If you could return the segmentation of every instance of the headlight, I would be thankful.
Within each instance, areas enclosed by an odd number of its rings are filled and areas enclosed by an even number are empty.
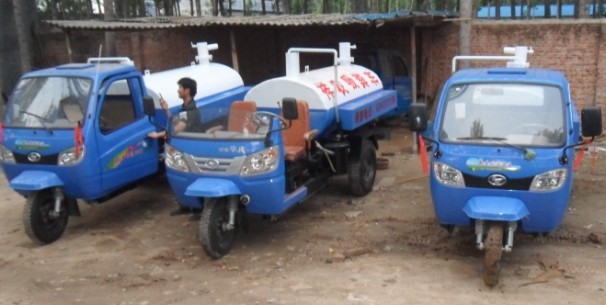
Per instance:
[[[458,170],[443,163],[435,162],[434,165],[434,173],[437,180],[442,183],[447,185],[463,187],[465,186],[464,179],[462,173]]]
[[[15,163],[15,161],[13,153],[2,145],[0,145],[0,162],[9,163]]]
[[[184,172],[188,172],[190,171],[189,167],[186,162],[184,153],[176,149],[169,145],[165,145],[165,150],[166,154],[165,161],[166,166],[173,169]]]
[[[563,169],[552,170],[541,174],[534,177],[530,189],[532,191],[548,191],[555,190],[559,188],[563,185],[566,180],[567,173],[567,169],[563,168]]]
[[[85,150],[84,146],[82,146],[77,155],[75,150],[76,149],[72,147],[72,148],[65,150],[59,154],[57,164],[60,166],[68,166],[77,164],[84,158]]]
[[[247,176],[260,174],[272,171],[276,169],[279,163],[280,156],[278,147],[274,146],[259,152],[247,156],[244,162],[240,172],[242,176]]]

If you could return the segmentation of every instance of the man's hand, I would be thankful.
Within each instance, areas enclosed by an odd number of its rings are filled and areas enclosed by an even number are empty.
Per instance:
[[[166,131],[156,132],[155,131],[147,134],[147,137],[156,139],[164,137],[166,133],[164,132]]]
[[[160,101],[160,105],[166,112],[168,109],[168,105],[166,101],[161,97],[160,98],[159,103]]]
[[[164,109],[165,112],[167,117],[170,117],[171,115],[170,111],[169,111],[167,102],[166,101],[161,95],[159,100],[161,108]]]

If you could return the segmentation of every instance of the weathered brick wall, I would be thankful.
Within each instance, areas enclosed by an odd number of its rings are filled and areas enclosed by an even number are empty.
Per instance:
[[[474,21],[472,28],[472,55],[503,55],[502,48],[509,45],[525,45],[533,47],[535,53],[529,56],[529,61],[532,67],[555,69],[563,71],[570,83],[571,93],[578,109],[593,105],[599,105],[606,109],[606,44],[606,25],[599,21],[589,20],[585,21],[567,20],[550,20],[546,21],[504,21],[500,22],[490,21]],[[452,56],[457,55],[458,26],[455,22],[438,28],[429,29],[428,34],[430,43],[425,45],[424,52],[433,58],[428,82],[436,86],[442,83],[450,74]],[[483,66],[503,66],[504,62],[479,62],[471,65],[476,67]]]
[[[372,44],[385,48],[399,49],[409,61],[410,66],[411,44],[410,28],[385,26],[378,29],[362,27],[329,27],[261,28],[242,27],[228,28],[187,28],[138,32],[117,32],[117,51],[119,55],[132,57],[139,69],[149,69],[153,72],[174,68],[190,64],[196,53],[190,46],[190,42],[205,41],[219,44],[220,49],[212,53],[215,61],[232,66],[232,56],[230,46],[230,31],[233,31],[237,44],[239,68],[245,83],[252,85],[269,78],[285,75],[284,54],[292,46],[336,48],[339,41],[349,41],[359,45]],[[528,56],[532,66],[562,70],[567,76],[571,84],[571,91],[579,109],[587,105],[606,105],[606,35],[606,25],[599,21],[550,20],[546,21],[474,21],[472,28],[472,53],[479,55],[501,55],[505,45],[528,45],[534,48],[536,54]],[[450,76],[452,57],[458,53],[458,24],[454,21],[435,27],[417,29],[417,51],[418,93],[434,97],[441,84]],[[44,56],[37,56],[37,67],[45,67],[68,62],[64,35],[56,30],[40,36],[39,42]],[[71,31],[72,61],[78,62],[97,55],[99,46],[105,41],[101,32]],[[301,65],[309,63],[312,69],[319,66],[331,65],[331,57],[308,57],[302,56]],[[481,63],[502,66],[503,62]]]

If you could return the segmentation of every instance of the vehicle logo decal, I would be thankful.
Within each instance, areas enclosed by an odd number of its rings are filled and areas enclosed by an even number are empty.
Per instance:
[[[50,145],[42,141],[35,140],[17,139],[15,143],[16,148],[20,150],[38,150],[49,149]]]
[[[219,167],[220,163],[218,160],[214,159],[210,159],[205,163],[205,167],[209,169],[217,169]]]
[[[27,159],[31,162],[36,163],[34,162],[39,162],[41,160],[41,156],[40,153],[36,152],[32,152],[28,154]]]
[[[507,183],[507,179],[504,175],[498,174],[493,174],[488,177],[488,183],[493,186],[498,187],[505,185]]]
[[[509,171],[513,172],[521,170],[521,166],[512,164],[511,162],[502,160],[488,160],[480,158],[481,159],[475,158],[471,158],[466,161],[467,166],[471,171],[494,170]]]
[[[218,149],[220,153],[231,153],[246,154],[246,148],[243,146],[237,146],[233,145],[231,146],[223,147],[219,147],[219,149]]]
[[[147,141],[143,140],[126,148],[114,156],[110,161],[105,168],[106,171],[113,169],[117,167],[125,160],[136,156],[141,154],[148,149]]]

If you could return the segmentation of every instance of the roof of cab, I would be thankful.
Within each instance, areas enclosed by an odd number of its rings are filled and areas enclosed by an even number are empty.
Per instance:
[[[70,63],[50,68],[38,70],[27,73],[24,77],[58,76],[95,78],[98,77],[102,79],[112,75],[136,71],[135,67],[131,65],[110,63],[99,64],[77,63]]]
[[[562,72],[554,70],[533,68],[529,69],[519,68],[476,68],[472,69],[461,69],[451,76],[449,82],[453,83],[486,82],[515,82],[542,83],[556,85],[564,87],[567,87],[568,83],[566,78]]]

